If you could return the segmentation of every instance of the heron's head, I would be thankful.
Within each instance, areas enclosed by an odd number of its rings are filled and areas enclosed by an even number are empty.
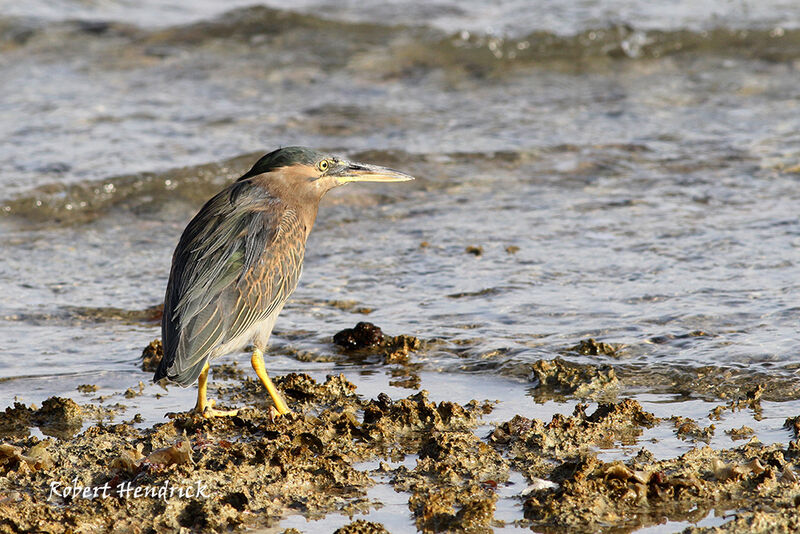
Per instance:
[[[413,180],[412,176],[395,170],[371,164],[354,162],[338,156],[317,151],[306,147],[293,146],[278,149],[262,157],[239,181],[246,180],[262,175],[277,186],[291,194],[316,196],[320,198],[329,190],[337,186],[353,182],[399,182]]]

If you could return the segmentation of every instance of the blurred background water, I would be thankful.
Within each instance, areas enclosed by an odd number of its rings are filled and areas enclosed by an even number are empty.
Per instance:
[[[445,397],[453,384],[479,398],[507,390],[515,411],[536,417],[529,364],[558,356],[580,363],[611,365],[623,380],[623,393],[680,401],[708,395],[699,387],[707,377],[748,387],[763,382],[772,401],[797,401],[800,234],[800,6],[788,0],[506,2],[401,0],[380,3],[300,1],[290,12],[279,2],[34,1],[0,3],[0,407],[58,395],[77,396],[76,386],[92,382],[109,395],[151,378],[138,367],[141,351],[160,331],[154,309],[162,302],[172,251],[185,224],[208,197],[246,170],[263,153],[281,145],[302,144],[411,172],[419,178],[412,184],[343,187],[326,198],[309,242],[303,279],[277,323],[269,369],[275,373],[340,371],[383,378],[381,365],[348,362],[331,343],[332,334],[361,320],[430,341],[412,360],[422,366],[423,386]],[[131,407],[151,421],[192,404],[193,391],[173,388],[159,400],[152,385]],[[583,356],[568,349],[588,337],[623,346],[615,356]],[[411,393],[398,385],[394,397]]]

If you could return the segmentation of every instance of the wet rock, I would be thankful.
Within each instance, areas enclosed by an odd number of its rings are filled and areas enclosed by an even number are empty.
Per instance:
[[[496,498],[493,494],[470,498],[462,492],[452,491],[429,491],[415,492],[409,501],[409,506],[415,514],[417,528],[424,533],[435,532],[483,532],[488,533],[493,532],[490,526],[494,515]]]
[[[413,471],[403,468],[396,469],[393,483],[397,489],[413,492],[408,506],[414,514],[417,528],[423,532],[460,531],[479,532],[490,532],[495,510],[497,484],[508,479],[509,467],[507,462],[489,446],[470,432],[435,432],[419,447],[419,459]]]
[[[151,452],[148,456],[143,459],[144,462],[161,466],[180,465],[188,463],[192,463],[192,451],[188,439],[184,438],[171,445]]]
[[[326,395],[333,397],[344,398],[351,398],[355,393],[357,386],[345,378],[341,373],[337,375],[326,375],[326,381],[321,385]]]
[[[745,409],[749,409],[754,412],[756,420],[760,420],[762,412],[761,401],[763,395],[767,387],[763,384],[757,384],[756,386],[748,389],[744,395],[739,394],[730,396],[734,397],[724,406],[719,406],[712,411],[712,415],[720,419],[721,413],[725,410],[729,410],[733,412]]]
[[[389,534],[389,532],[382,524],[363,520],[357,520],[336,530],[333,534]]]
[[[136,429],[127,424],[89,427],[84,433],[63,442],[54,452],[55,466],[47,478],[64,486],[76,483],[89,487],[124,484],[143,489],[201,484],[209,497],[197,500],[176,497],[127,499],[114,497],[93,500],[56,498],[48,505],[41,491],[30,489],[39,482],[23,473],[8,490],[0,492],[0,499],[15,499],[13,514],[0,508],[0,521],[14,531],[40,530],[57,531],[64,521],[91,522],[101,530],[133,529],[171,531],[182,528],[203,531],[215,531],[264,526],[289,513],[301,513],[314,519],[334,510],[365,514],[374,505],[364,497],[372,481],[353,464],[385,455],[386,444],[408,443],[403,450],[417,451],[420,434],[408,424],[439,426],[443,429],[474,427],[475,411],[448,402],[435,405],[422,396],[396,403],[384,393],[373,404],[390,415],[380,426],[386,439],[372,443],[359,414],[367,403],[354,394],[355,386],[340,375],[329,377],[320,385],[306,375],[296,374],[275,379],[278,387],[304,399],[298,402],[308,415],[297,413],[273,420],[266,411],[244,410],[240,417],[206,420],[185,415],[148,429]],[[69,403],[49,402],[41,413],[68,412]],[[391,417],[400,412],[408,419],[400,425],[394,424]],[[21,441],[10,451],[24,455],[29,454]],[[250,394],[248,383],[238,383],[242,398]],[[461,516],[471,518],[469,506]],[[31,414],[31,410],[18,408],[19,413]],[[185,430],[192,438],[182,436]]]
[[[83,423],[83,412],[82,408],[70,399],[57,397],[51,397],[44,401],[41,408],[31,415],[31,422],[38,426],[44,434],[61,438],[70,437],[80,430]]]
[[[609,400],[616,396],[619,386],[619,381],[613,369],[607,366],[596,367],[589,365],[580,365],[558,358],[551,360],[540,360],[531,365],[532,377],[538,381],[540,390],[536,396],[542,400],[553,397],[553,392],[562,394],[569,394],[579,398],[604,398]]]
[[[560,485],[566,476],[577,476],[582,464],[592,453],[592,449],[613,446],[619,442],[630,445],[634,444],[645,428],[653,427],[660,421],[652,414],[643,410],[639,403],[630,399],[614,404],[600,404],[592,414],[587,414],[585,405],[576,406],[573,415],[568,417],[556,413],[548,424],[540,420],[517,416],[497,427],[488,439],[497,449],[507,454],[512,466],[526,476],[533,486],[535,480],[543,480]]]
[[[641,509],[650,505],[651,501],[658,502],[667,496],[691,494],[696,491],[699,483],[694,478],[666,476],[662,473],[648,473],[636,471],[619,462],[603,463],[592,456],[577,461],[563,464],[560,472],[563,477],[559,489],[551,492],[533,494],[524,503],[525,516],[537,522],[558,523],[567,527],[589,532],[605,522],[618,523],[622,521],[627,509]]]
[[[784,427],[789,429],[793,432],[795,440],[800,437],[800,415],[795,417],[790,417],[786,419],[784,423]]]
[[[379,327],[367,322],[359,322],[354,328],[341,330],[333,338],[335,344],[360,357],[378,356],[383,364],[402,364],[406,370],[402,373],[404,377],[412,381],[416,378],[409,360],[409,353],[421,349],[422,343],[418,338],[406,335],[390,336],[384,334]]]
[[[421,348],[421,343],[419,339],[415,337],[406,335],[399,335],[392,337],[386,337],[383,345],[385,357],[385,363],[408,363],[408,357],[410,353]]]
[[[465,251],[470,254],[475,255],[473,256],[479,257],[483,255],[483,248],[479,246],[477,246],[472,245],[466,247]]]
[[[357,301],[347,300],[332,300],[326,302],[326,304],[337,309],[344,311],[366,315],[373,313],[374,309],[364,306],[360,306]]]
[[[131,388],[127,388],[123,395],[127,399],[131,399],[142,395],[144,391],[144,387],[145,387],[144,383],[140,381],[138,384],[138,388],[136,389]]]
[[[508,444],[512,439],[517,438],[530,431],[532,423],[532,421],[522,416],[517,415],[509,421],[498,426],[490,436],[490,438],[494,443],[503,444]]]
[[[32,446],[23,454],[23,448],[6,443],[0,443],[0,474],[6,475],[13,470],[18,474],[41,470],[43,469],[47,470],[53,466],[52,458],[47,449],[48,442],[39,442]]]
[[[733,481],[741,480],[750,473],[761,474],[764,470],[757,458],[747,464],[742,465],[738,464],[727,464],[717,458],[711,458],[711,468],[713,476],[717,481],[725,482],[735,480]]]
[[[576,352],[582,355],[598,355],[617,356],[621,346],[609,344],[604,342],[598,342],[591,338],[581,341],[576,345],[566,350],[573,352]]]
[[[755,435],[755,431],[751,428],[746,426],[741,426],[743,427],[726,430],[725,433],[730,436],[732,440],[738,440],[747,439]]]
[[[412,375],[410,376],[406,376],[400,379],[392,380],[389,381],[389,385],[396,387],[401,387],[409,389],[419,389],[421,386],[421,378],[417,375]]]
[[[438,405],[428,401],[428,392],[424,390],[407,398],[396,401],[387,406],[383,405],[380,401],[371,403],[365,407],[364,421],[366,426],[365,430],[375,437],[391,435],[404,434],[421,430],[442,430],[447,428],[463,430],[474,427],[478,418],[478,414],[455,403],[441,401]]]
[[[325,383],[319,384],[307,374],[290,373],[276,379],[276,385],[279,384],[282,391],[288,396],[297,400],[304,401],[308,401],[335,400],[352,395],[356,389],[355,385],[347,380],[343,375],[327,375]]]
[[[76,436],[41,443],[35,437],[13,436],[0,446],[0,532],[63,532],[86,524],[99,531],[172,532],[176,530],[222,532],[275,527],[280,518],[297,513],[314,520],[330,513],[366,514],[377,504],[366,496],[375,476],[410,494],[408,504],[418,531],[427,532],[489,532],[503,523],[494,518],[499,488],[514,488],[506,485],[513,468],[529,481],[520,494],[526,519],[520,524],[535,531],[564,532],[630,531],[669,520],[695,523],[714,510],[734,517],[719,528],[724,532],[763,531],[792,531],[797,525],[800,449],[798,442],[765,446],[755,439],[730,451],[696,447],[680,457],[659,460],[645,448],[626,461],[603,462],[595,456],[598,449],[637,444],[643,430],[660,422],[636,401],[602,402],[590,413],[588,405],[578,404],[571,416],[555,415],[549,422],[519,415],[497,426],[489,436],[474,434],[482,414],[492,407],[485,403],[431,402],[425,391],[397,400],[385,394],[365,400],[343,376],[334,374],[321,383],[302,373],[273,378],[278,388],[291,400],[292,414],[273,418],[265,408],[269,403],[261,385],[252,378],[223,384],[216,393],[221,400],[254,406],[233,417],[206,419],[185,414],[147,429],[125,424],[93,424]],[[116,490],[109,498],[46,497],[52,482],[64,487],[129,484],[131,488],[202,488],[203,496],[128,498]],[[53,398],[37,411],[16,403],[0,420],[36,425],[39,416],[84,420],[98,410]],[[341,532],[386,532],[382,525],[361,520],[342,527]],[[671,419],[691,432],[703,431],[692,419]],[[378,465],[373,471],[363,472],[364,461]]]
[[[751,409],[760,418],[760,400],[779,402],[800,398],[800,382],[791,377],[773,373],[761,372],[752,368],[743,369],[715,366],[676,366],[672,364],[655,364],[647,365],[615,366],[619,378],[625,387],[640,388],[656,393],[665,393],[677,395],[687,395],[713,402],[725,399],[728,403],[716,407],[713,411],[712,418],[719,416],[726,410],[736,410]]]
[[[94,307],[72,306],[65,307],[64,310],[69,317],[77,321],[94,323],[103,322],[120,322],[126,324],[149,323],[160,323],[163,312],[163,305],[157,305],[141,310],[129,310],[111,307]]]
[[[57,397],[51,397],[44,401],[41,408],[34,413],[32,420],[39,425],[55,425],[59,424],[67,426],[79,426],[83,423],[82,408],[70,399]]]
[[[520,247],[514,245],[510,245],[505,248],[505,251],[510,254],[514,254],[520,250]]]
[[[166,532],[181,529],[222,532],[235,529],[271,526],[282,516],[297,512],[316,519],[330,512],[365,513],[375,505],[366,498],[366,491],[373,483],[369,476],[353,466],[358,462],[383,457],[387,447],[382,443],[372,443],[364,429],[360,414],[367,403],[354,394],[355,386],[340,376],[331,376],[321,385],[306,375],[298,374],[275,378],[279,388],[303,399],[297,402],[307,413],[299,412],[273,419],[267,411],[248,409],[236,417],[206,419],[185,414],[150,428],[138,429],[126,424],[90,426],[82,433],[47,449],[54,459],[45,486],[51,481],[63,487],[76,484],[89,488],[124,484],[142,490],[165,487],[202,489],[202,495],[130,498],[117,491],[106,498],[90,499],[55,496],[49,503],[33,470],[45,469],[44,454],[36,454],[29,437],[3,445],[1,470],[20,474],[0,488],[0,500],[14,494],[15,505],[11,508],[0,506],[0,530],[62,532],[62,524],[91,524],[100,531],[131,530]],[[409,405],[419,412],[435,411],[432,423],[449,430],[448,421],[462,429],[460,418],[472,422],[475,418],[461,406],[434,405],[415,398]],[[382,424],[388,442],[397,445],[413,432],[386,419]],[[70,415],[71,403],[58,399],[45,403],[41,415]],[[384,395],[375,402],[375,406],[390,411],[404,408]],[[243,399],[250,395],[248,382],[234,383]],[[17,412],[32,417],[40,413],[17,407]],[[410,451],[420,442],[417,436],[408,440]]]
[[[773,506],[771,499],[777,499],[783,503],[790,502],[796,492],[796,477],[785,459],[790,453],[777,444],[769,447],[753,442],[734,450],[716,451],[708,447],[692,450],[678,458],[659,461],[644,448],[628,462],[601,462],[591,451],[550,443],[551,449],[543,450],[541,435],[550,433],[553,440],[560,439],[576,445],[583,443],[597,446],[603,443],[602,436],[586,427],[589,435],[577,440],[569,430],[589,419],[623,422],[625,418],[649,425],[655,421],[631,405],[624,409],[608,407],[596,417],[583,417],[580,407],[571,418],[554,417],[548,426],[538,421],[516,418],[500,426],[495,433],[501,437],[496,443],[512,455],[512,465],[519,468],[531,481],[546,480],[559,486],[533,486],[525,494],[524,510],[533,530],[546,530],[555,525],[569,532],[591,532],[613,528],[632,530],[670,520],[696,522],[707,516],[711,509],[739,509],[736,514],[739,527],[745,523],[737,518],[753,514],[742,509],[781,509],[781,505]],[[779,531],[790,531],[788,518],[779,513],[769,513],[769,518]],[[555,467],[552,463],[554,458],[563,458]],[[685,418],[677,422],[685,425],[689,420]],[[748,531],[732,528],[726,532]],[[692,532],[707,531],[693,528]]]
[[[356,386],[340,375],[329,375],[321,385],[308,375],[300,373],[291,373],[273,378],[274,384],[286,399],[292,411],[301,413],[309,409],[322,406],[339,409],[350,407],[355,410],[361,408],[354,394]],[[233,402],[250,407],[261,413],[267,413],[272,404],[260,381],[246,376],[244,380],[218,383],[215,386],[219,394]],[[241,424],[252,424],[252,416],[245,417],[245,413],[251,410],[244,409],[234,421],[241,421]],[[193,421],[186,421],[188,431],[192,431]]]
[[[680,416],[673,416],[671,419],[675,426],[676,431],[676,435],[680,438],[685,440],[710,442],[714,435],[715,431],[715,427],[713,424],[708,426],[709,427],[702,428],[692,419]]]
[[[334,343],[348,350],[354,350],[378,346],[384,341],[384,335],[380,328],[369,322],[360,322],[353,328],[344,329],[333,336]]]
[[[90,384],[82,384],[84,385],[79,385],[76,389],[80,392],[86,394],[95,393],[98,389],[97,385]]]
[[[716,421],[722,420],[722,415],[727,407],[723,405],[718,405],[709,412],[708,418],[712,420],[718,420]]]
[[[154,339],[143,351],[141,357],[141,369],[146,372],[155,372],[157,369],[160,362],[163,357],[163,347],[160,339]]]
[[[214,379],[241,380],[246,376],[246,373],[238,367],[237,362],[230,363],[223,363],[216,365],[211,368]]]
[[[34,411],[22,403],[16,402],[13,405],[6,408],[2,417],[0,417],[0,437],[25,436],[29,435],[29,427],[33,425],[32,420],[34,415]]]

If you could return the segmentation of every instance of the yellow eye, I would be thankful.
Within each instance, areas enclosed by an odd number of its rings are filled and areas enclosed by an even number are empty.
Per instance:
[[[323,160],[318,163],[318,169],[323,172],[327,171],[329,167],[329,163],[328,160]]]

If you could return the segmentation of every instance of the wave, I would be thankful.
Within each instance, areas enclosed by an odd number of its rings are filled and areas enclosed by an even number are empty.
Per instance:
[[[122,23],[90,20],[47,21],[31,17],[0,17],[0,51],[6,51],[17,48],[38,44],[57,48],[67,43],[87,38],[110,37],[120,37],[131,39],[143,38],[148,33],[132,25]]]
[[[160,323],[163,312],[163,303],[143,309],[132,310],[110,307],[92,307],[62,306],[51,311],[39,312],[22,311],[4,315],[1,320],[12,322],[23,322],[34,325],[47,325],[72,326],[90,323],[101,323],[112,322],[135,325],[156,325]]]
[[[265,152],[259,151],[216,162],[172,169],[161,172],[145,172],[74,183],[51,183],[39,186],[10,199],[0,201],[0,215],[7,219],[19,220],[41,227],[51,225],[85,224],[95,220],[116,209],[148,213],[163,203],[184,201],[199,206],[223,187],[243,174]],[[375,149],[352,152],[333,150],[355,161],[370,161],[393,167],[400,167],[421,177],[426,175],[431,165],[466,165],[479,168],[513,167],[526,164],[529,160],[539,158],[546,154],[570,153],[589,150],[596,152],[612,151],[618,157],[628,154],[634,155],[650,151],[645,145],[612,143],[587,146],[563,144],[512,151],[414,153],[393,149],[385,150]]]
[[[390,60],[404,59],[422,67],[441,68],[452,66],[469,67],[504,64],[521,65],[551,61],[581,61],[601,58],[618,59],[656,59],[669,56],[695,54],[782,61],[800,57],[800,29],[719,27],[703,31],[686,29],[666,30],[644,30],[625,24],[588,29],[573,35],[563,35],[546,31],[534,31],[521,38],[508,38],[462,31],[451,35],[432,27],[342,21],[260,6],[231,10],[215,19],[154,30],[146,30],[122,23],[78,20],[50,22],[29,18],[0,17],[0,50],[38,44],[55,48],[63,46],[65,40],[107,39],[112,36],[120,46],[156,47],[160,45],[191,48],[213,42],[230,41],[273,50],[303,50],[308,56],[337,63],[371,47],[387,47],[395,55]]]
[[[24,220],[36,224],[77,224],[90,222],[116,208],[136,210],[144,206],[170,201],[183,200],[197,204],[202,202],[214,194],[225,184],[244,173],[246,169],[262,152],[239,156],[219,162],[179,168],[157,173],[148,172],[119,176],[106,179],[67,184],[61,183],[45,184],[19,196],[0,203],[0,214]]]

